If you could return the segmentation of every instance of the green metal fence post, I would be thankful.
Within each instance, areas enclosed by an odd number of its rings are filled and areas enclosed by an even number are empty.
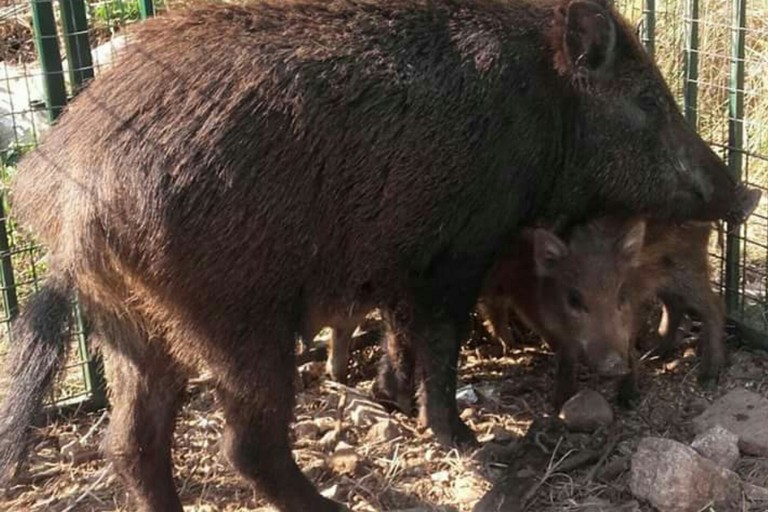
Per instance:
[[[642,41],[649,55],[653,58],[655,57],[655,41],[656,1],[654,0],[644,0],[643,5],[643,32]]]
[[[139,6],[141,17],[142,19],[146,19],[155,15],[155,9],[154,5],[153,0],[139,0]]]
[[[12,265],[9,240],[8,239],[6,211],[5,204],[5,199],[4,194],[0,199],[0,279],[6,316],[6,321],[12,321],[18,314],[18,300],[16,292],[15,280]]]
[[[745,45],[747,0],[734,0],[733,8],[729,94],[729,112],[728,163],[730,172],[737,178],[741,179],[743,148],[744,93],[745,73]],[[740,273],[739,264],[741,248],[740,237],[730,229],[726,241],[725,290],[725,299],[728,311],[731,315],[739,311],[740,303]]]
[[[89,40],[88,25],[86,15],[86,5],[84,0],[61,0],[61,17],[64,33],[65,48],[69,64],[69,75],[72,86],[73,94],[77,93],[87,81],[94,77],[93,66]]]
[[[58,44],[56,23],[52,4],[52,0],[30,0],[33,19],[35,42],[39,58],[41,71],[43,75],[43,83],[49,121],[53,122],[61,113],[67,101],[65,81],[63,75],[61,57]]]
[[[684,113],[691,126],[697,128],[698,90],[699,52],[699,0],[688,0],[686,3],[686,13],[688,24],[686,31],[684,54]]]

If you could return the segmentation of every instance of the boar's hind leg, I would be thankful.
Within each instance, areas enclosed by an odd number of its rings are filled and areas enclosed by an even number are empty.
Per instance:
[[[102,333],[109,344],[104,344],[105,360],[112,401],[112,414],[107,436],[107,452],[121,478],[137,502],[136,510],[143,512],[182,512],[182,507],[174,487],[171,458],[172,437],[177,413],[182,400],[186,379],[162,346],[162,340],[148,340],[132,325],[118,325],[122,320],[114,320]]]
[[[250,480],[254,485],[278,510],[287,512],[302,511],[333,512],[345,510],[341,505],[323,498],[300,470],[293,458],[289,438],[289,426],[293,414],[294,394],[295,356],[289,329],[283,333],[282,339],[255,328],[247,330],[249,335],[265,336],[264,340],[240,339],[235,334],[229,339],[218,338],[217,346],[227,348],[227,352],[219,352],[211,362],[220,378],[217,391],[226,419],[223,445],[226,456],[239,473]]]

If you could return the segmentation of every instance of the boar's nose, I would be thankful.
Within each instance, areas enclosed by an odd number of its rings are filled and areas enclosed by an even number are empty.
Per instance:
[[[739,184],[734,203],[734,205],[725,220],[735,224],[739,224],[745,221],[754,211],[757,207],[763,193],[758,189],[750,188],[743,184]]]
[[[599,375],[606,377],[617,377],[625,375],[629,373],[630,369],[626,359],[622,357],[616,352],[611,352],[604,357],[598,364],[596,369]]]

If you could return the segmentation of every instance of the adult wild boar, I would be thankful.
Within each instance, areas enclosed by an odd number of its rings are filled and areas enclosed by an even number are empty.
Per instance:
[[[389,311],[396,329],[407,333],[419,360],[429,422],[439,440],[462,442],[474,437],[459,417],[454,397],[456,354],[485,273],[501,247],[534,217],[576,217],[607,210],[637,211],[666,217],[711,219],[742,215],[748,192],[737,184],[721,161],[685,123],[656,67],[643,51],[629,27],[604,0],[461,0],[301,0],[197,7],[154,19],[138,28],[120,63],[100,76],[72,102],[40,147],[23,160],[12,188],[15,213],[48,247],[51,257],[50,279],[19,320],[11,365],[14,380],[3,417],[0,457],[4,469],[18,458],[22,436],[64,352],[65,298],[75,289],[103,339],[113,402],[109,439],[111,458],[143,511],[181,511],[169,464],[172,431],[189,367],[210,366],[226,419],[224,448],[234,466],[280,510],[339,510],[339,505],[320,496],[292,459],[288,434],[293,405],[294,337],[312,311]]]

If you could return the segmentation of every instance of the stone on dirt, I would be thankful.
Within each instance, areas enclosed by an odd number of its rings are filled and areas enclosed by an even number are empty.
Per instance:
[[[603,426],[609,425],[613,422],[614,416],[611,406],[601,394],[591,389],[585,388],[568,400],[563,406],[560,412],[560,417],[564,422],[568,429],[575,432],[592,432]]]
[[[393,421],[389,419],[385,419],[378,422],[372,426],[366,435],[366,441],[370,443],[384,443],[389,442],[399,437],[403,434],[402,429]]]
[[[360,458],[353,447],[345,443],[340,442],[331,456],[329,460],[329,465],[334,472],[338,474],[354,475],[357,468],[360,462]]]
[[[294,425],[293,430],[295,435],[297,439],[304,440],[315,440],[319,437],[320,433],[320,428],[314,421],[310,420],[306,420],[298,423]]]
[[[647,501],[661,512],[697,512],[712,503],[718,512],[739,511],[742,489],[742,483],[737,474],[700,455],[692,448],[674,440],[650,437],[642,439],[632,459],[630,482],[631,491],[636,497]]]
[[[699,454],[711,460],[721,466],[728,469],[733,470],[736,466],[739,460],[738,436],[718,424],[698,435],[691,444],[691,447],[695,449]]]
[[[768,400],[756,393],[742,388],[738,388],[731,391],[716,401],[700,415],[693,419],[693,426],[696,433],[701,433],[718,424],[739,437],[738,446],[742,453],[763,457],[768,456]]]

